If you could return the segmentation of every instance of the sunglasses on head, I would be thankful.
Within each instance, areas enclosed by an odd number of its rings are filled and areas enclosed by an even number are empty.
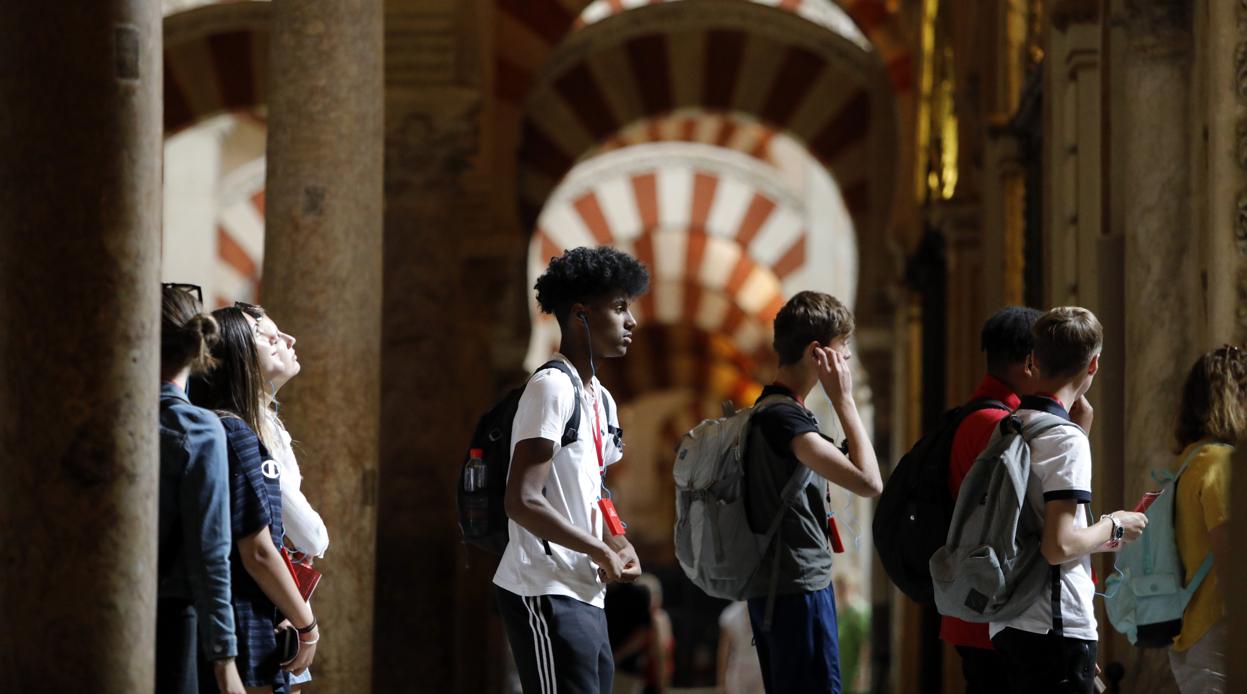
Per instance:
[[[180,291],[184,291],[195,295],[201,306],[203,303],[202,289],[198,284],[182,283],[161,283],[161,289],[168,288]]]

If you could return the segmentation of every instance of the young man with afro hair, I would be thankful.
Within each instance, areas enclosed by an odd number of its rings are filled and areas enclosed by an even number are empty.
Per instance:
[[[493,579],[524,692],[531,694],[559,691],[609,694],[612,688],[614,668],[604,610],[605,588],[610,582],[635,580],[642,571],[635,551],[623,534],[614,534],[607,519],[613,508],[604,490],[605,469],[622,458],[618,411],[612,397],[595,376],[594,359],[622,357],[627,352],[636,323],[629,303],[648,288],[648,272],[634,257],[609,247],[571,249],[553,260],[535,285],[540,309],[556,317],[561,331],[560,351],[552,357],[570,367],[570,374],[554,367],[541,369],[531,377],[518,404],[512,430],[512,455],[504,503],[509,519],[509,542]],[[581,410],[575,440],[565,445],[565,432],[578,399]]]

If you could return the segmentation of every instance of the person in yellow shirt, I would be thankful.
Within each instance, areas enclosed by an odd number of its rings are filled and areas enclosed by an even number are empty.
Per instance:
[[[1175,534],[1185,573],[1185,581],[1189,583],[1210,551],[1213,557],[1212,569],[1185,608],[1182,629],[1169,651],[1170,665],[1181,692],[1220,693],[1226,691],[1226,651],[1227,629],[1224,595],[1221,586],[1225,578],[1222,565],[1229,552],[1229,505],[1232,444],[1247,437],[1247,349],[1228,345],[1202,355],[1190,371],[1184,387],[1176,434],[1180,454],[1173,464],[1175,472],[1189,456],[1190,464],[1177,482],[1175,504]]]

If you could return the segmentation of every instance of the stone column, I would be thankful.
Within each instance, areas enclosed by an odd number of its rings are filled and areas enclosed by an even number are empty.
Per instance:
[[[283,417],[296,442],[307,497],[322,514],[330,534],[330,549],[319,565],[326,576],[312,603],[324,634],[313,669],[319,691],[371,691],[378,443],[379,439],[383,108],[382,0],[336,0],[312,3],[295,0],[274,0],[272,11],[263,302],[280,327],[297,337],[302,371],[282,392]]]
[[[1206,326],[1202,333],[1206,349],[1224,342],[1247,340],[1247,5],[1241,2],[1203,0],[1195,5],[1195,29],[1200,77],[1196,82],[1203,88],[1193,112],[1200,117],[1206,138],[1195,138],[1195,146],[1202,155],[1196,172],[1196,232],[1203,240],[1200,265]]]
[[[162,64],[160,3],[150,0],[100,0],[88,3],[16,3],[0,14],[0,141],[0,327],[0,576],[0,690],[19,691],[151,692],[154,683],[157,493],[158,322]]]
[[[1124,361],[1124,496],[1128,505],[1150,486],[1148,470],[1170,464],[1175,407],[1185,371],[1200,348],[1196,328],[1198,272],[1195,267],[1197,244],[1190,232],[1191,138],[1190,97],[1193,50],[1188,3],[1175,0],[1114,0],[1107,22],[1109,41],[1108,117],[1109,139],[1109,234],[1123,237]],[[1144,694],[1176,691],[1164,653],[1121,653],[1128,672],[1122,690]]]

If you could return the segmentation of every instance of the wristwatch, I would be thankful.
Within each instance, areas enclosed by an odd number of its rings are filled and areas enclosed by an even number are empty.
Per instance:
[[[1120,522],[1115,517],[1110,514],[1104,514],[1101,519],[1107,518],[1111,522],[1112,526],[1110,533],[1109,543],[1113,543],[1120,542],[1124,536],[1124,528]]]

